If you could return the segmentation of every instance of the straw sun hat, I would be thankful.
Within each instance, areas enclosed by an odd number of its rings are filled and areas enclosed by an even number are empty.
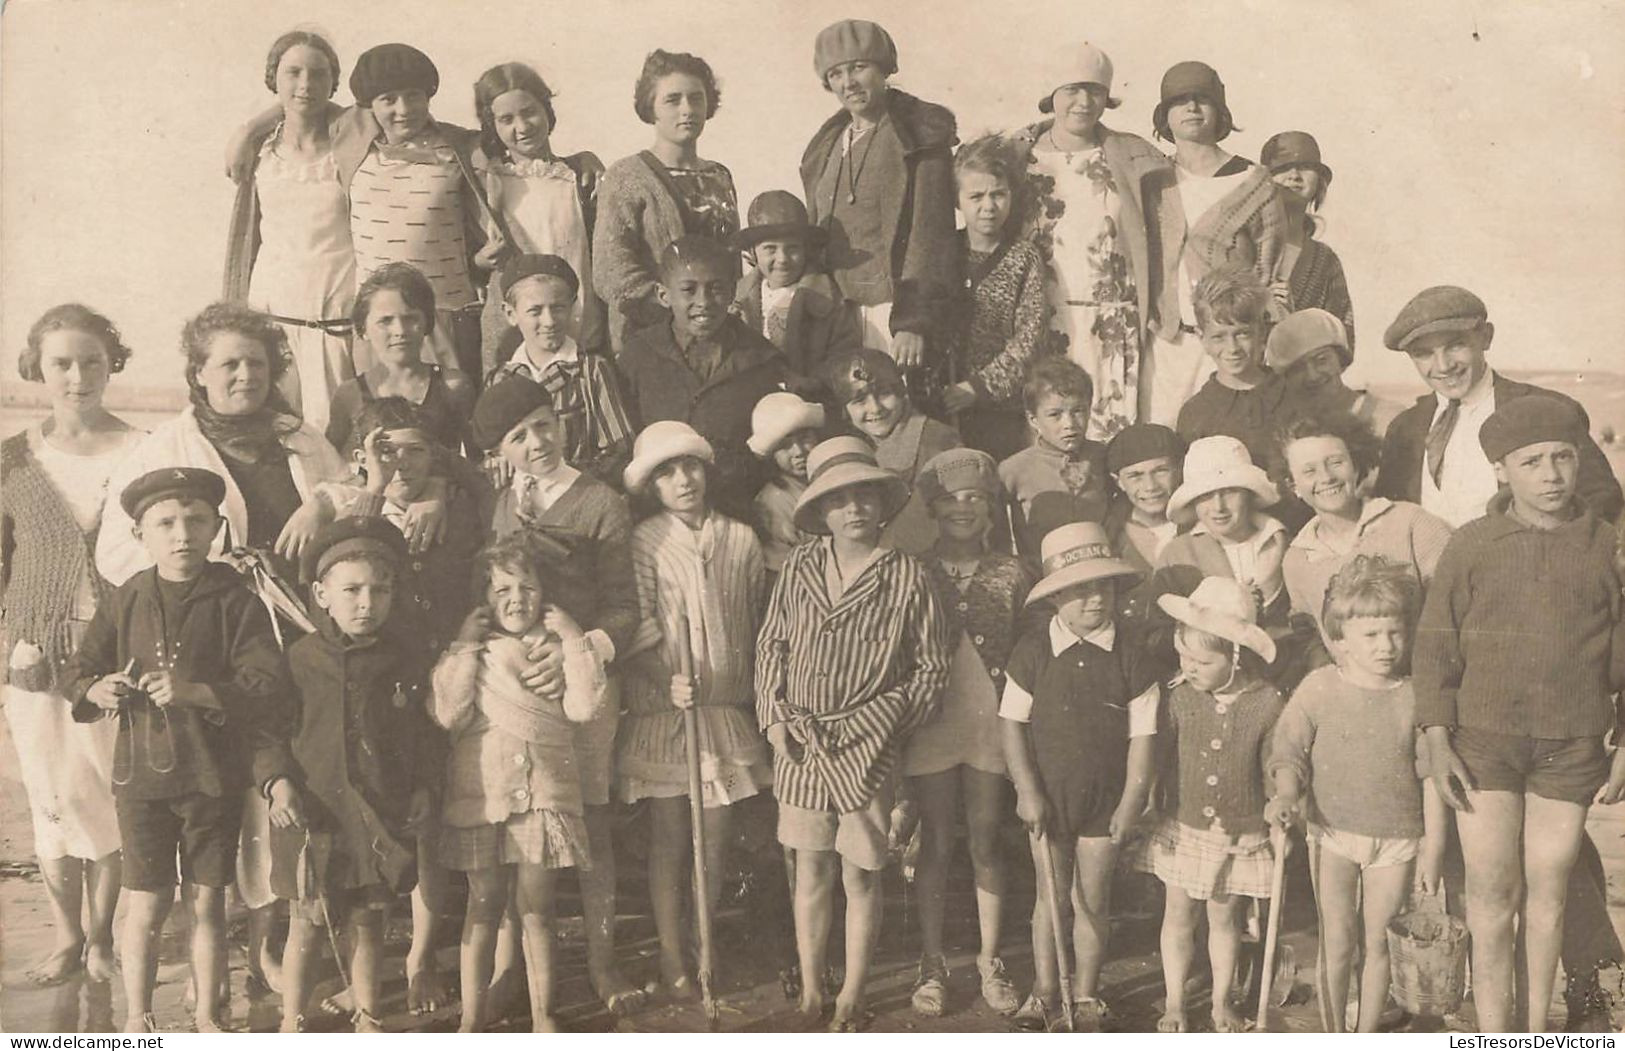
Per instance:
[[[1185,459],[1182,483],[1170,497],[1167,508],[1168,519],[1182,525],[1188,525],[1196,518],[1191,506],[1201,496],[1224,489],[1237,488],[1249,490],[1256,496],[1258,508],[1272,506],[1280,500],[1280,492],[1264,471],[1253,463],[1244,444],[1234,437],[1219,435],[1199,439],[1191,444]]]
[[[886,504],[881,520],[889,521],[903,508],[909,497],[909,485],[902,477],[878,466],[872,445],[860,437],[842,436],[824,440],[809,453],[807,465],[810,481],[796,505],[793,517],[796,527],[808,533],[829,534],[818,505],[821,498],[838,490],[865,483],[878,483],[884,487]]]

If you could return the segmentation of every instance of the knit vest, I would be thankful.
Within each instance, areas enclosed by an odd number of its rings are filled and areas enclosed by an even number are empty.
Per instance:
[[[70,619],[82,573],[90,573],[98,604],[104,601],[111,587],[93,570],[96,530],[81,532],[73,515],[30,450],[26,431],[0,442],[0,486],[6,530],[4,564],[3,599],[0,603],[0,663],[7,664],[16,641],[27,641],[43,649],[51,680],[43,686],[54,685],[57,671],[72,651]],[[24,559],[15,556],[19,550],[26,552]]]

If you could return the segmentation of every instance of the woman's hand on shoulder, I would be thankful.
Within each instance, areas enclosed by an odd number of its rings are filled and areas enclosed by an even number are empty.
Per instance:
[[[583,151],[575,155],[578,186],[582,193],[589,198],[595,197],[606,168],[598,156],[590,151]]]

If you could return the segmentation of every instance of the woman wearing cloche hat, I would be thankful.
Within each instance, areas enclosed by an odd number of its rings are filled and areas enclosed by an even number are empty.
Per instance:
[[[1213,68],[1199,61],[1184,61],[1168,69],[1161,82],[1161,98],[1152,117],[1156,137],[1174,143],[1174,167],[1155,174],[1148,184],[1147,215],[1161,264],[1153,278],[1153,343],[1148,347],[1141,403],[1151,421],[1173,425],[1180,407],[1201,382],[1206,356],[1198,339],[1191,290],[1209,270],[1229,263],[1249,266],[1284,299],[1288,295],[1281,261],[1287,232],[1285,211],[1267,169],[1223,150],[1220,144],[1235,128],[1222,80]]]
[[[1305,131],[1285,131],[1269,137],[1261,151],[1260,160],[1282,192],[1279,196],[1287,217],[1286,236],[1281,272],[1288,276],[1293,309],[1320,308],[1329,311],[1343,323],[1351,357],[1354,344],[1354,319],[1349,290],[1339,256],[1315,235],[1321,224],[1319,216],[1333,172],[1322,160],[1318,141]]]
[[[1168,169],[1167,159],[1146,139],[1102,125],[1102,115],[1120,103],[1112,94],[1114,68],[1108,55],[1093,44],[1071,42],[1054,50],[1040,66],[1038,109],[1048,117],[1008,135],[1027,151],[1029,186],[1040,204],[1030,214],[1028,232],[1042,252],[1049,269],[1046,290],[1052,310],[1050,325],[1057,346],[1089,373],[1096,389],[1088,437],[1102,440],[1138,419],[1141,353],[1153,282],[1149,273],[1143,184],[1149,174]]]

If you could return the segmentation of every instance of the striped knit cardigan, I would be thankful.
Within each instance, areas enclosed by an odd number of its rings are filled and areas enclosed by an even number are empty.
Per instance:
[[[775,795],[780,803],[820,811],[852,812],[865,806],[890,779],[905,739],[934,713],[947,680],[952,648],[949,624],[920,561],[887,548],[852,581],[838,600],[831,602],[825,581],[827,562],[833,556],[828,540],[795,548],[774,587],[757,644],[756,711],[761,728],[788,722],[793,737],[804,746],[798,762],[778,753],[773,757]]]

